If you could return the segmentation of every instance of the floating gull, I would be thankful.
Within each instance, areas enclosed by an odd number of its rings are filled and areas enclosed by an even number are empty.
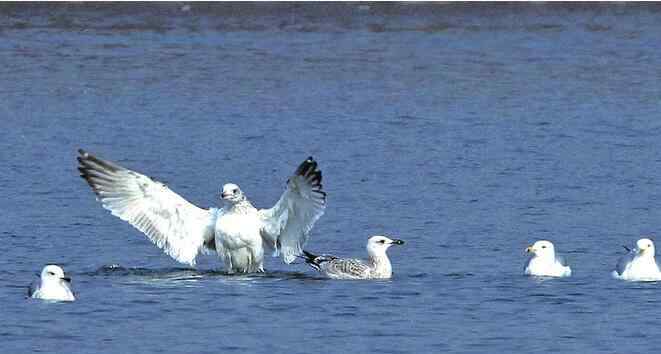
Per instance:
[[[655,259],[655,247],[653,241],[647,238],[644,238],[637,241],[635,250],[624,246],[629,252],[617,262],[616,269],[612,273],[613,277],[624,280],[635,281],[657,281],[661,280],[661,271]]]
[[[323,255],[317,256],[304,250],[305,259],[308,264],[321,273],[332,279],[387,279],[391,277],[392,273],[392,267],[386,252],[389,247],[393,245],[402,245],[405,241],[394,239],[394,240],[384,236],[371,236],[367,243],[367,250],[369,257],[367,262],[357,259],[342,259],[329,255]]]
[[[190,203],[161,183],[144,175],[79,150],[79,168],[81,175],[93,189],[102,205],[114,215],[129,223],[142,232],[155,244],[175,260],[194,266],[197,255],[201,252],[215,251],[223,261],[227,271],[244,273],[263,272],[263,257],[265,250],[281,256],[285,263],[292,263],[302,252],[302,248],[308,239],[310,230],[323,213],[326,205],[326,194],[322,189],[322,174],[317,168],[317,162],[311,157],[302,162],[288,181],[286,189],[275,206],[269,209],[256,210],[236,184],[224,184],[220,197],[222,208],[202,209]]]
[[[29,297],[37,299],[61,301],[74,301],[75,298],[70,286],[71,280],[69,277],[65,277],[63,269],[56,265],[46,265],[42,271],[39,280],[30,285],[28,292]]]
[[[560,277],[567,277],[571,275],[571,268],[560,258],[556,257],[554,246],[550,241],[541,240],[536,242],[525,250],[527,251],[525,252],[532,253],[532,257],[528,261],[525,267],[524,273],[527,275],[537,276]]]

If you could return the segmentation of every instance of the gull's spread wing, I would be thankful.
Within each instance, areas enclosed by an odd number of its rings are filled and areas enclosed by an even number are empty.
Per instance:
[[[326,194],[322,189],[322,173],[317,168],[317,161],[310,157],[300,164],[292,177],[288,180],[286,189],[275,206],[269,209],[264,209],[259,211],[263,223],[261,229],[262,237],[266,246],[281,256],[284,262],[289,263],[293,262],[297,256],[302,254],[302,249],[308,238],[310,231],[318,219],[323,215],[326,204]]]
[[[80,175],[89,184],[104,208],[108,209],[112,214],[127,222],[145,234],[155,244],[178,262],[194,265],[196,256],[205,246],[212,247],[217,209],[202,209],[190,203],[161,183],[141,174],[97,157],[80,149],[78,158]]]

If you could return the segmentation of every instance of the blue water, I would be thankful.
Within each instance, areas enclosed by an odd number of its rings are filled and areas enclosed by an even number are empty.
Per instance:
[[[619,256],[641,236],[661,234],[661,40],[661,14],[657,6],[621,5],[336,5],[192,5],[188,11],[175,4],[92,7],[84,4],[4,5],[0,7],[0,229],[0,300],[0,352],[99,353],[260,353],[289,352],[616,353],[649,352],[661,345],[661,283],[624,283],[609,276]],[[362,258],[367,237],[383,233],[407,240],[406,246],[390,249],[395,275],[391,281],[360,282],[323,280],[304,265],[284,265],[277,259],[267,259],[265,275],[227,276],[215,257],[202,257],[194,270],[172,261],[134,229],[102,209],[76,171],[76,149],[80,147],[156,178],[198,206],[214,206],[222,183],[237,182],[257,207],[269,207],[277,200],[290,173],[301,160],[313,154],[323,170],[329,208],[313,230],[308,250]],[[25,288],[44,264],[59,263],[72,275],[79,300],[70,305],[25,300]],[[522,276],[525,247],[538,239],[551,239],[574,268],[572,278],[542,281]]]

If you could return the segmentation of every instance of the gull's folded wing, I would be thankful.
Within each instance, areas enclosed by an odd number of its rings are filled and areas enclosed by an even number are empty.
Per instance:
[[[628,248],[628,247],[624,246],[624,247],[627,251],[627,253],[618,259],[615,270],[620,277],[625,271],[626,270],[628,265],[634,260],[636,253],[635,251]]]
[[[322,269],[323,269],[327,276],[333,276],[348,279],[364,279],[369,277],[371,269],[369,266],[362,261],[357,259],[336,259],[326,263]]]
[[[148,236],[151,241],[177,261],[195,266],[195,258],[206,245],[213,245],[215,219],[217,215],[217,209],[202,209],[190,203],[161,183],[141,174],[94,156],[80,149],[78,158],[80,175],[89,184],[104,208],[108,209],[112,214],[127,222]]]
[[[308,238],[310,231],[318,219],[323,215],[326,204],[326,194],[322,189],[322,173],[317,168],[317,161],[310,157],[300,164],[292,177],[288,180],[286,189],[275,206],[269,209],[265,209],[258,211],[263,222],[261,232],[264,242],[268,249],[273,250],[280,255],[285,263],[292,263],[297,256],[302,254],[302,249]]]
[[[556,261],[561,265],[566,267],[567,265],[568,267],[568,262],[566,256],[564,256],[556,255]]]
[[[31,282],[27,288],[27,297],[32,297],[38,289],[40,285],[40,283],[38,280],[34,280],[36,281]]]

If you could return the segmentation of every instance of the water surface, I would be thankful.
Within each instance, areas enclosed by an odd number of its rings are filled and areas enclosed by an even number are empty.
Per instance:
[[[0,284],[4,325],[0,331],[2,352],[307,353],[311,351],[362,352],[544,353],[549,352],[612,353],[650,350],[661,345],[656,329],[660,326],[659,285],[618,282],[608,275],[624,249],[642,235],[658,235],[661,221],[660,142],[661,23],[657,6],[623,5],[281,5],[195,5],[182,9],[181,4],[94,6],[80,4],[0,5],[0,169],[0,222],[3,241]],[[278,199],[289,173],[310,154],[320,162],[328,195],[328,210],[316,225],[307,249],[360,258],[369,235],[383,233],[407,240],[406,246],[390,250],[396,275],[389,281],[361,282],[323,280],[304,265],[284,265],[277,259],[267,259],[265,275],[227,276],[214,257],[202,257],[194,270],[170,260],[141,234],[102,209],[76,171],[75,150],[80,147],[157,178],[197,205],[214,206],[222,183],[237,182],[257,207],[269,207]],[[60,263],[73,277],[79,300],[70,305],[24,300],[25,288],[45,263]],[[550,239],[569,260],[575,275],[567,280],[536,280],[522,276],[525,246],[538,239]]]

